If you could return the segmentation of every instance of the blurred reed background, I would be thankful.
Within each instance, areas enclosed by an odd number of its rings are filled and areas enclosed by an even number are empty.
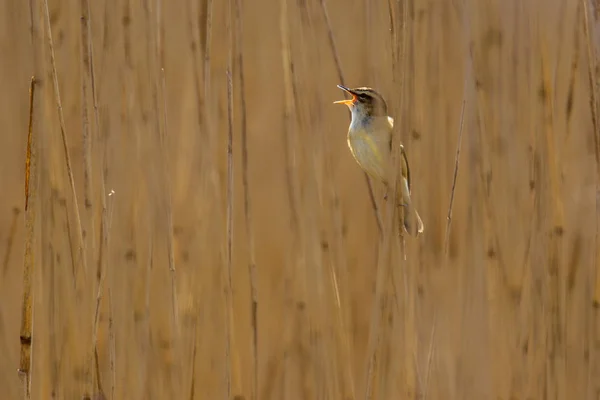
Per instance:
[[[600,31],[598,5],[586,0],[406,0],[398,1],[294,0],[212,1],[7,0],[0,2],[0,171],[3,193],[0,203],[0,386],[3,398],[66,399],[598,399],[600,395],[600,294],[598,216],[599,161],[597,80]],[[349,114],[331,102],[344,97],[337,84],[374,87],[384,95],[397,122],[397,138],[407,148],[413,179],[413,196],[426,228],[419,240],[397,238],[381,186],[372,185],[381,227],[373,208],[366,179],[345,145]],[[31,138],[28,142],[30,77],[35,76]],[[458,150],[459,161],[450,225],[447,220]]]

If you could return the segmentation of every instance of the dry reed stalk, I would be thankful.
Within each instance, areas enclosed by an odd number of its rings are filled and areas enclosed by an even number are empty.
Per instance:
[[[189,394],[189,400],[194,400],[195,396],[196,378],[196,368],[197,346],[197,340],[198,342],[197,333],[197,324],[194,324],[193,332],[194,332],[193,336],[194,340],[191,361],[191,378]]]
[[[187,11],[187,22],[190,39],[193,85],[195,98],[194,99],[197,112],[195,113],[197,129],[197,133],[191,136],[189,142],[185,145],[192,149],[196,148],[196,142],[202,133],[203,127],[203,115],[205,108],[202,103],[203,97],[201,90],[202,84],[200,75],[202,70],[202,66],[199,61],[200,59],[200,51],[203,47],[202,36],[199,32],[201,31],[200,22],[196,23],[197,20],[202,22],[202,12],[200,12],[200,16],[196,19],[195,10],[192,8],[193,2],[188,2],[189,7]],[[181,190],[180,188],[185,187],[191,178],[190,175],[191,169],[180,169],[175,177],[174,192],[174,196],[178,197],[177,193]],[[180,146],[184,146],[183,141]]]
[[[325,19],[328,36],[328,43],[333,56],[337,74],[340,84],[345,85],[346,83],[343,74],[335,40],[325,1],[326,0],[319,0],[324,19]],[[364,176],[367,183],[369,196],[372,208],[376,218],[380,234],[382,234],[383,226],[382,218],[375,197],[372,184],[371,179],[365,171]]]
[[[285,103],[284,112],[284,138],[286,153],[286,185],[288,200],[290,206],[291,216],[291,226],[293,231],[298,235],[299,227],[298,206],[299,200],[295,188],[294,182],[297,182],[297,173],[293,159],[295,151],[294,145],[295,137],[292,121],[295,116],[297,106],[296,101],[296,89],[293,78],[294,66],[292,58],[289,27],[288,0],[281,0],[280,23],[280,28],[282,40],[281,50],[284,81],[284,99]]]
[[[211,95],[211,83],[212,79],[211,68],[212,49],[213,19],[213,0],[206,0],[205,37],[205,44],[203,62],[203,95],[200,100],[203,104],[203,120],[202,125],[204,132],[204,140],[206,141],[203,146],[206,150],[202,157],[208,161],[212,160],[212,156],[211,152],[214,151],[212,141],[211,128],[213,127],[213,123],[211,111],[212,102],[209,100],[213,98]]]
[[[61,359],[58,355],[57,337],[60,337],[57,321],[58,309],[57,305],[59,301],[54,294],[60,292],[59,287],[57,283],[59,274],[57,272],[62,269],[56,265],[60,263],[57,257],[57,250],[52,239],[52,234],[56,228],[55,213],[57,202],[57,195],[53,190],[47,195],[48,189],[44,182],[49,181],[48,176],[48,172],[41,168],[40,181],[40,188],[41,198],[44,198],[44,194],[49,197],[48,201],[42,202],[40,213],[48,217],[41,220],[41,245],[42,249],[48,248],[48,251],[42,251],[42,257],[41,262],[43,266],[47,266],[43,280],[48,283],[47,288],[45,302],[47,305],[47,325],[49,328],[48,340],[49,344],[48,355],[48,366],[51,371],[49,378],[50,382],[50,389],[58,397],[62,396],[62,389],[59,380],[61,369]]]
[[[404,301],[397,306],[398,314],[394,315],[391,305],[390,294],[395,297],[397,288],[393,274],[392,251],[395,240],[396,202],[398,173],[400,169],[399,150],[402,132],[409,128],[410,123],[405,100],[407,89],[406,71],[410,64],[408,49],[411,29],[409,25],[409,3],[403,0],[399,5],[389,0],[388,5],[388,12],[390,28],[392,63],[392,75],[394,86],[399,87],[400,102],[396,102],[393,95],[388,102],[391,113],[399,123],[395,124],[392,139],[391,163],[395,166],[387,180],[393,184],[389,187],[383,234],[383,239],[380,243],[377,269],[376,288],[369,329],[368,358],[366,372],[365,399],[371,399],[374,391],[373,384],[376,370],[379,377],[378,398],[384,398],[389,395],[390,383],[384,378],[399,365],[405,394],[410,396],[415,393],[414,359],[406,353],[415,345],[413,312],[410,308],[412,301],[409,291],[412,292],[409,273],[404,268],[404,282],[406,290]],[[391,337],[393,324],[385,324],[383,328],[381,321],[383,312],[391,313],[394,318],[404,319],[406,323],[403,327],[403,341],[399,347],[400,353],[386,360],[383,356],[377,364],[377,352],[384,352],[384,348],[388,350],[384,355],[395,350]],[[404,255],[404,235],[402,235],[400,244]],[[398,225],[398,229],[402,232],[402,226]],[[390,277],[391,288],[387,282]]]
[[[165,188],[164,192],[166,200],[165,212],[166,216],[166,222],[168,231],[167,236],[167,249],[170,280],[171,300],[171,328],[174,333],[177,343],[180,336],[180,323],[178,310],[177,287],[177,275],[174,252],[173,204],[172,197],[171,165],[168,142],[169,134],[167,97],[165,71],[163,66],[164,50],[162,47],[164,30],[162,15],[160,11],[160,1],[157,1],[158,15],[157,50],[159,56],[160,70],[160,83],[158,91],[162,100],[162,108],[157,104],[157,113],[160,113],[162,117],[162,127],[159,122],[160,149],[161,149],[163,168],[163,183]]]
[[[95,134],[100,136],[100,118],[97,98],[98,96],[95,75],[94,53],[93,46],[91,22],[91,12],[89,0],[83,0],[82,12],[85,16],[85,26],[82,26],[82,55],[82,60],[85,67],[85,71],[88,76],[91,88],[91,98],[93,110]],[[84,162],[88,177],[92,177],[92,157],[91,152],[93,144],[93,140],[89,137],[87,146],[84,139]],[[102,209],[106,207],[105,200],[105,184],[106,176],[104,176],[104,180],[100,180],[101,184],[101,189]],[[91,188],[87,188],[85,193],[86,199],[85,203],[86,207],[91,206]],[[90,215],[92,236],[91,242],[95,243],[94,234],[95,236],[95,225],[93,216]],[[89,134],[89,124],[85,123],[87,137]],[[87,99],[87,90],[84,90],[84,100]],[[87,102],[83,100],[82,105],[87,108]],[[85,79],[82,79],[82,86],[87,87],[85,83]],[[101,271],[97,269],[97,277]],[[100,261],[97,266],[101,266]],[[99,241],[104,240],[100,237]],[[100,253],[97,257],[100,258]],[[87,110],[85,116],[87,117]],[[106,147],[104,150],[106,154]],[[98,286],[98,279],[96,282]],[[105,162],[105,168],[107,167]]]
[[[347,369],[348,364],[338,367],[338,359],[335,355],[339,343],[340,327],[339,320],[327,318],[328,305],[335,304],[323,280],[328,263],[330,275],[334,273],[330,246],[331,240],[326,237],[328,229],[321,226],[322,221],[326,221],[331,209],[323,204],[333,207],[333,229],[341,231],[341,226],[336,225],[336,191],[332,183],[323,183],[323,178],[332,176],[327,158],[322,158],[323,153],[329,154],[326,143],[318,132],[322,131],[320,114],[315,112],[313,106],[319,100],[316,92],[306,89],[301,99],[308,100],[303,102],[296,101],[298,108],[298,131],[312,134],[295,144],[300,151],[300,170],[306,170],[301,207],[303,218],[301,225],[302,244],[301,248],[306,261],[303,269],[302,294],[307,299],[308,339],[310,345],[311,369],[314,376],[314,395],[329,398],[342,398],[340,386],[348,386],[340,383],[348,380],[347,373],[339,377],[336,372],[339,367]],[[304,73],[311,61],[319,63],[318,54],[315,60],[314,47],[306,44],[317,42],[315,19],[307,4],[298,4],[290,15],[301,15],[294,20],[299,23],[298,35],[300,43],[298,65],[291,78],[299,88],[306,80]],[[327,185],[331,188],[328,192],[324,189]],[[331,286],[336,290],[335,281]]]
[[[110,201],[107,208],[107,202],[105,197],[102,198],[102,209],[100,233],[100,240],[98,263],[97,269],[98,273],[98,280],[96,290],[96,299],[93,326],[93,336],[92,340],[94,360],[93,370],[95,371],[94,376],[96,380],[94,391],[105,396],[105,392],[102,386],[99,364],[98,345],[98,332],[101,301],[103,297],[104,287],[104,283],[106,279],[107,261],[107,254],[109,254],[109,240],[110,228],[112,224],[112,218],[114,206],[114,190],[107,194]],[[103,191],[105,187],[104,180],[101,185]]]
[[[96,307],[93,331],[94,339],[92,343],[94,347],[94,359],[99,360],[97,338],[98,334],[100,311],[100,306],[104,291],[104,285],[108,272],[108,260],[110,252],[110,236],[114,206],[114,199],[115,193],[112,189],[107,193],[108,165],[108,139],[109,131],[107,130],[101,139],[102,151],[101,169],[102,173],[101,179],[99,179],[101,197],[100,234],[98,248],[98,256],[96,268]],[[114,376],[114,363],[113,345],[114,335],[112,323],[112,307],[110,295],[112,288],[108,287],[109,297],[108,311],[109,315],[109,355],[109,367]],[[97,105],[95,86],[95,80],[93,66],[93,48],[90,40],[90,61],[92,88],[92,92],[94,107],[95,124],[98,136],[100,133],[100,124],[99,113]],[[98,392],[106,397],[106,393],[101,384],[100,368],[99,368],[97,361],[94,366]],[[111,376],[111,399],[114,399],[115,379]]]
[[[227,87],[227,202],[227,210],[226,214],[227,224],[227,234],[226,238],[227,246],[227,258],[225,280],[225,304],[226,326],[226,339],[225,356],[226,374],[225,376],[227,399],[232,399],[232,390],[241,390],[238,384],[238,375],[232,370],[232,364],[237,365],[232,360],[232,348],[235,352],[233,296],[233,287],[232,283],[233,267],[233,231],[234,175],[233,146],[233,111],[233,80],[232,76],[233,60],[234,34],[232,30],[232,26],[233,0],[228,0],[228,14],[226,18],[226,32],[229,38],[228,42],[229,46],[226,69]]]
[[[462,140],[464,117],[466,98],[463,94],[463,101],[461,109],[459,129],[454,167],[453,177],[448,210],[447,217],[446,231],[444,245],[444,251],[445,255],[448,255],[448,251],[450,232],[451,225],[452,219],[452,212],[454,201],[454,197],[456,186],[457,179],[460,160],[460,155]],[[465,81],[464,90],[466,95],[466,79]]]
[[[531,213],[529,224],[530,228],[528,242],[525,253],[525,275],[523,279],[522,287],[529,290],[523,290],[522,308],[529,311],[527,324],[525,324],[523,336],[526,343],[536,343],[537,345],[525,355],[529,366],[529,372],[531,378],[525,387],[525,394],[545,393],[546,365],[546,358],[545,350],[546,342],[544,325],[543,302],[542,296],[534,282],[543,280],[546,272],[538,266],[545,261],[539,261],[545,256],[546,244],[543,237],[538,234],[540,227],[545,219],[543,203],[543,182],[544,172],[541,166],[541,148],[538,138],[538,133],[540,129],[538,125],[539,119],[532,111],[527,119],[526,130],[529,134],[526,144],[529,151],[530,172],[529,176],[530,198],[529,208]],[[539,104],[539,80],[534,78],[541,71],[535,63],[536,59],[534,58],[528,65],[526,71],[526,91],[528,104]],[[530,15],[524,20],[527,22],[524,36],[531,42],[535,36],[533,30],[533,25],[530,21]],[[524,15],[528,14],[524,4],[520,10]],[[540,326],[539,333],[535,332],[535,326]]]
[[[297,92],[294,79],[294,62],[292,55],[289,8],[288,0],[280,0],[279,28],[281,39],[281,56],[283,76],[284,97],[283,132],[285,163],[285,179],[287,200],[290,212],[290,229],[292,233],[292,244],[297,244],[291,248],[285,264],[283,297],[285,325],[283,337],[285,349],[283,354],[282,383],[281,389],[283,397],[288,392],[291,385],[291,371],[293,367],[290,354],[293,350],[293,345],[300,333],[294,329],[294,315],[296,311],[294,305],[294,292],[295,270],[304,260],[299,249],[303,248],[303,238],[302,234],[304,223],[299,215],[300,197],[298,185],[299,179],[299,172],[295,161],[296,157],[296,146],[297,128],[293,122],[297,119]]]
[[[81,86],[82,125],[84,172],[84,203],[87,216],[89,234],[85,237],[92,245],[90,257],[94,257],[95,253],[96,233],[93,203],[93,179],[92,160],[93,137],[89,121],[88,98],[91,98],[96,132],[99,132],[99,117],[94,70],[91,21],[91,13],[89,0],[82,0],[81,5],[81,63],[82,67]],[[98,320],[103,274],[101,270],[102,261],[99,253],[96,274],[95,288],[96,294],[96,309],[92,332],[90,371],[94,371],[88,387],[88,393],[99,393],[104,397],[104,391],[101,385],[97,345],[97,338]],[[106,226],[101,226],[101,235],[105,232]],[[100,245],[102,246],[104,241],[101,236]],[[103,210],[104,215],[105,203],[103,199]],[[88,248],[87,242],[84,247]]]
[[[208,94],[209,90],[212,22],[212,0],[200,2],[200,8],[196,11],[191,7],[193,3],[189,1],[188,18],[188,27],[190,39],[192,72],[193,80],[196,124],[196,131],[184,144],[183,140],[180,146],[189,147],[193,149],[197,148],[197,143],[208,140],[209,134],[209,120],[210,114]],[[193,344],[194,349],[191,362],[192,363],[190,389],[190,400],[196,396],[196,392],[202,387],[202,380],[198,381],[196,375],[198,354],[203,354],[203,345],[207,342],[203,340],[199,344],[198,325],[202,326],[202,322],[194,321]],[[178,181],[175,185],[175,194],[182,187],[186,189],[191,178],[192,168],[178,170],[174,178]],[[200,163],[206,162],[208,158],[210,149],[201,145],[199,159]],[[206,289],[200,287],[196,298],[202,298],[202,293],[206,293]],[[206,308],[205,304],[200,312],[204,313]],[[201,164],[200,170],[207,168]]]
[[[391,190],[390,203],[388,204],[386,217],[382,232],[382,239],[379,246],[378,252],[375,293],[371,314],[369,329],[367,349],[367,361],[364,378],[365,386],[365,400],[372,400],[375,391],[374,384],[376,372],[383,373],[382,371],[378,371],[379,362],[378,357],[382,340],[381,327],[381,315],[384,311],[385,303],[383,296],[387,288],[386,280],[389,275],[387,269],[391,262],[391,240],[393,215],[390,217],[390,208],[389,204],[395,204],[396,198],[396,185],[393,184]],[[394,4],[389,0],[388,7],[392,48],[392,67],[395,73],[396,59],[396,33]],[[397,152],[393,143],[397,143],[392,134],[392,163],[396,160]],[[392,175],[398,175],[394,168],[392,168]],[[392,104],[389,99],[387,104]],[[391,208],[392,214],[395,208]]]
[[[318,135],[317,140],[320,144],[315,151],[321,156],[324,176],[326,183],[318,185],[321,192],[328,188],[324,197],[328,195],[328,202],[332,210],[331,220],[333,227],[333,235],[336,241],[337,257],[331,257],[329,246],[325,247],[319,244],[325,257],[334,258],[327,263],[333,298],[334,310],[336,318],[334,329],[337,343],[341,343],[342,354],[341,359],[343,374],[340,378],[342,382],[342,389],[348,391],[351,398],[355,398],[355,384],[353,376],[353,364],[350,349],[350,339],[346,327],[339,287],[339,280],[335,265],[339,265],[338,269],[342,272],[347,272],[347,262],[345,254],[346,248],[342,224],[343,224],[339,201],[339,195],[337,189],[337,184],[334,180],[331,162],[331,153],[325,135]],[[328,37],[329,48],[333,57],[339,81],[344,84],[343,73],[339,59],[337,48],[326,5],[324,0],[320,0],[320,6]],[[369,179],[367,179],[371,199],[378,225],[381,230],[381,220]],[[315,35],[315,28],[310,19],[307,30],[311,35],[311,40],[317,43],[318,39]],[[311,129],[311,131],[320,131],[320,129]],[[347,279],[343,284],[347,288]]]
[[[215,103],[210,100],[216,98],[211,93],[211,83],[212,79],[211,68],[212,49],[213,19],[213,0],[207,0],[206,4],[205,37],[205,44],[203,64],[203,73],[204,77],[203,88],[204,90],[202,99],[204,107],[203,121],[204,135],[205,142],[203,146],[206,150],[203,157],[209,165],[214,167],[216,163],[214,159],[214,155],[217,151],[214,146],[212,137],[217,135],[216,130],[214,135],[210,133],[216,123],[213,119],[211,106]],[[212,182],[215,187],[214,189],[217,194],[221,193],[218,183]],[[222,203],[218,202],[219,207]]]
[[[563,57],[562,53],[564,45],[557,45],[557,52],[556,59],[554,63],[554,67],[552,73],[552,87],[558,87],[558,75],[559,65]],[[565,27],[567,18],[559,18],[557,22],[556,30],[559,41],[566,40],[567,35],[565,35]],[[558,14],[562,16],[566,15],[566,8],[569,2],[560,2]]]
[[[461,354],[465,354],[459,361],[461,387],[459,387],[459,396],[483,395],[492,391],[495,383],[493,369],[480,369],[471,357],[467,356],[467,348],[472,347],[481,353],[481,359],[485,360],[493,350],[487,344],[501,336],[494,328],[495,317],[503,305],[498,301],[508,294],[513,285],[506,270],[504,248],[500,246],[498,223],[495,201],[498,195],[495,184],[495,146],[500,139],[495,102],[495,97],[500,95],[501,91],[497,89],[501,80],[494,69],[495,57],[488,61],[489,45],[484,42],[478,46],[473,44],[482,33],[489,31],[484,23],[476,25],[487,10],[474,7],[467,7],[463,10],[464,38],[463,49],[467,63],[465,75],[470,84],[470,95],[467,100],[474,114],[475,127],[469,141],[473,144],[470,155],[473,163],[471,179],[470,201],[474,210],[471,225],[474,244],[482,250],[470,252],[471,263],[463,270],[462,282],[468,288],[462,302],[463,306],[461,328],[473,323],[483,332],[474,337],[467,328],[462,328],[464,338],[461,342]],[[473,385],[469,383],[471,374],[476,376],[482,381],[490,384]]]
[[[147,231],[148,253],[145,271],[144,294],[144,326],[140,328],[140,332],[145,332],[141,341],[143,346],[147,348],[151,348],[151,338],[153,334],[152,325],[150,318],[150,297],[152,272],[154,268],[155,253],[154,236],[152,230]],[[145,398],[150,397],[153,390],[152,383],[154,379],[154,375],[155,371],[150,368],[151,362],[148,355],[146,364],[140,373],[141,376],[139,380],[142,387],[141,390]],[[167,373],[172,372],[172,368],[170,368],[169,356],[165,355],[163,359]],[[165,354],[171,347],[168,343],[165,347]],[[175,396],[171,391],[170,396]],[[172,389],[173,384],[168,389]]]
[[[428,353],[426,374],[425,385],[423,392],[422,399],[427,400],[429,392],[431,385],[431,378],[432,362],[434,357],[435,349],[435,336],[436,330],[437,316],[434,314],[432,327],[430,335],[430,345]]]
[[[174,333],[177,343],[180,336],[180,322],[178,309],[177,286],[177,273],[175,264],[174,249],[173,207],[172,202],[171,166],[169,154],[169,147],[167,146],[168,134],[168,115],[166,93],[166,81],[164,68],[161,68],[161,79],[162,115],[163,124],[161,138],[161,152],[163,156],[163,180],[165,187],[166,206],[165,210],[167,227],[168,231],[167,236],[167,248],[169,269],[171,297],[171,328]],[[162,49],[158,52],[162,54]],[[181,356],[180,352],[177,353]]]
[[[590,93],[589,103],[592,117],[594,145],[594,151],[596,163],[596,194],[600,193],[600,123],[599,119],[600,101],[600,96],[596,82],[596,70],[598,63],[597,58],[596,47],[592,43],[592,33],[590,27],[590,14],[587,0],[581,0],[583,6],[584,32],[586,41],[588,64],[588,82]],[[600,306],[600,274],[598,271],[600,264],[600,199],[597,195],[596,200],[595,253],[596,280],[593,291],[593,302],[596,307]]]
[[[258,380],[259,373],[258,366],[258,330],[257,326],[258,304],[256,278],[257,272],[252,213],[252,207],[248,177],[249,168],[248,163],[248,146],[247,125],[245,81],[244,74],[243,41],[244,34],[241,15],[242,13],[242,4],[240,0],[235,0],[235,26],[234,33],[239,84],[240,102],[242,169],[242,177],[244,204],[244,212],[249,258],[248,270],[250,287],[250,309],[252,336],[251,340],[252,372],[251,400],[257,400]]]
[[[308,341],[310,362],[307,369],[311,373],[314,384],[313,389],[313,396],[327,398],[341,398],[340,394],[335,392],[336,384],[333,374],[335,361],[331,349],[331,345],[327,342],[330,337],[330,320],[325,318],[326,314],[324,310],[327,305],[323,272],[325,268],[322,247],[323,236],[320,230],[320,216],[317,211],[321,205],[318,191],[320,171],[314,163],[304,165],[306,169],[310,170],[303,188],[302,205],[302,215],[304,220],[301,224],[302,246],[302,255],[306,260],[301,281],[302,288],[301,292],[306,300],[308,313],[306,319],[308,337],[304,339]],[[315,128],[315,124],[306,119],[305,108],[299,106],[299,132],[306,132],[310,129]],[[303,155],[308,158],[311,152],[310,147],[305,145]],[[298,342],[302,344],[302,339]]]
[[[79,262],[81,263],[84,275],[83,280],[85,281],[87,277],[87,261],[85,255],[85,243],[83,237],[83,230],[75,186],[74,178],[71,161],[68,141],[66,131],[59,86],[56,65],[55,54],[48,0],[43,0],[46,26],[46,33],[50,52],[50,56],[52,71],[52,76],[56,105],[59,121],[65,161],[67,171],[70,185],[72,200],[76,218]],[[77,285],[78,271],[75,271],[76,276],[74,278]],[[67,212],[67,221],[71,220]]]
[[[80,45],[81,51],[81,65],[82,69],[81,80],[81,106],[82,128],[83,158],[83,172],[84,201],[85,211],[89,226],[84,239],[86,242],[84,247],[88,248],[88,242],[95,246],[95,224],[93,212],[92,201],[93,194],[92,189],[93,184],[92,157],[91,153],[93,144],[89,119],[88,100],[90,93],[89,85],[91,85],[92,76],[91,61],[91,34],[90,11],[89,0],[82,0],[81,5],[80,31],[81,37]],[[92,247],[92,256],[95,249]]]
[[[393,152],[392,159],[395,165],[392,175],[393,193],[397,193],[398,177],[401,170],[400,149],[400,144],[404,142],[403,137],[410,138],[408,134],[412,129],[414,110],[414,57],[415,46],[414,41],[414,1],[403,0],[400,15],[396,14],[397,20],[396,24],[401,26],[402,30],[396,33],[401,33],[401,48],[393,47],[392,52],[393,56],[392,73],[393,81],[398,84],[400,93],[400,101],[394,114],[401,117],[401,123],[396,129],[396,140],[392,139]],[[390,257],[390,273],[393,292],[401,306],[395,316],[396,321],[403,321],[398,323],[404,338],[404,342],[397,344],[400,352],[391,361],[390,371],[396,375],[396,363],[400,369],[399,373],[403,375],[403,394],[409,398],[417,396],[419,378],[415,355],[418,349],[418,342],[416,322],[416,301],[415,297],[417,285],[414,263],[403,263],[402,268],[403,287],[396,283],[394,276],[398,269],[393,267]],[[389,205],[388,214],[394,221],[398,221],[398,230],[402,232],[402,222],[397,219],[395,213],[400,211],[396,206],[396,200],[392,200]],[[403,260],[407,260],[404,235],[401,235],[400,248]],[[403,302],[399,300],[400,296],[397,292],[399,287],[402,287],[404,296]],[[390,341],[389,345],[393,351],[395,341]],[[397,36],[395,46],[400,46]],[[391,258],[393,249],[391,246],[389,251]],[[386,394],[390,387],[388,382]]]
[[[290,102],[294,107],[291,111],[295,118],[295,125],[290,130],[295,134],[287,144],[293,148],[289,153],[294,164],[294,181],[289,183],[297,189],[298,221],[298,240],[294,242],[293,256],[298,258],[292,261],[297,269],[296,281],[290,279],[291,271],[287,269],[286,288],[298,287],[297,294],[303,301],[307,311],[292,321],[300,330],[289,335],[290,348],[297,353],[294,357],[299,359],[299,364],[289,364],[290,368],[296,372],[297,380],[310,379],[312,384],[303,389],[303,396],[313,397],[338,398],[335,394],[335,383],[331,372],[335,362],[327,342],[329,338],[328,321],[322,321],[324,313],[319,306],[325,303],[322,271],[324,267],[321,247],[320,208],[318,186],[320,171],[315,163],[315,154],[311,145],[313,141],[299,132],[315,132],[318,115],[313,114],[310,104],[314,97],[306,90],[300,91],[306,81],[303,75],[307,62],[312,54],[311,49],[304,46],[307,42],[305,35],[306,25],[311,25],[312,17],[306,4],[298,4],[286,16],[292,32],[286,40],[292,68],[286,78],[284,70],[284,79],[289,78],[289,85],[292,89],[293,98]],[[293,373],[285,372],[284,382],[287,383]],[[290,393],[299,389],[286,386],[285,392]],[[298,352],[303,346],[305,355]],[[293,58],[295,49],[298,56]]]
[[[534,334],[535,326],[541,325],[541,316],[537,316],[536,303],[539,295],[534,287],[534,283],[538,278],[539,273],[535,267],[537,263],[537,254],[535,250],[538,245],[536,239],[538,239],[537,231],[541,218],[539,214],[541,199],[540,193],[541,183],[541,176],[539,164],[539,152],[536,138],[537,132],[537,127],[533,118],[524,110],[518,110],[523,120],[522,129],[529,134],[524,135],[523,145],[527,148],[529,199],[525,207],[529,216],[525,224],[527,230],[522,269],[523,273],[520,284],[521,293],[520,309],[523,313],[521,333],[516,338],[521,343],[529,343],[534,341],[539,337]],[[541,382],[543,373],[536,369],[543,361],[544,356],[539,356],[537,351],[519,351],[523,373],[528,373],[532,378],[522,385],[521,393],[535,393]],[[521,72],[519,81],[524,80],[524,84],[520,85],[519,89],[528,104],[535,104],[538,100],[536,83],[531,78],[535,73],[534,63],[530,62]],[[523,43],[521,53],[515,56],[515,62],[523,55],[529,55],[528,44],[533,36],[531,24],[527,23],[525,29],[519,30],[514,34],[526,37],[526,40],[519,40],[519,43]],[[525,8],[525,4],[520,4],[515,11],[515,17],[519,22],[519,15],[525,21],[528,14]],[[514,388],[510,391],[518,397],[519,388]]]
[[[558,170],[561,160],[560,155],[555,148],[555,123],[554,108],[552,103],[553,93],[548,65],[548,59],[544,34],[542,33],[538,21],[537,32],[541,55],[542,99],[544,139],[543,145],[546,167],[549,172],[549,207],[551,211],[551,218],[550,237],[547,250],[547,254],[549,266],[547,273],[548,295],[546,299],[548,307],[547,316],[548,342],[547,354],[548,360],[546,389],[549,396],[564,399],[567,393],[566,380],[566,344],[564,340],[566,336],[565,314],[566,308],[565,289],[566,276],[564,276],[564,215],[560,174]]]
[[[473,16],[465,16],[465,46],[468,50],[468,56],[467,79],[471,80],[475,93],[476,100],[473,104],[479,134],[474,139],[478,146],[480,156],[477,160],[477,169],[479,181],[479,189],[477,196],[482,195],[483,229],[484,244],[488,253],[486,262],[495,266],[482,271],[499,271],[504,288],[512,288],[512,281],[506,270],[506,265],[504,261],[503,249],[500,245],[497,227],[498,227],[497,218],[495,212],[494,200],[497,196],[495,187],[492,180],[493,161],[492,157],[494,141],[499,140],[494,118],[496,109],[490,105],[493,100],[489,91],[484,90],[484,85],[493,86],[492,74],[482,56],[478,58],[474,46],[468,45],[478,33],[472,31]],[[485,277],[487,283],[498,284],[491,278]]]
[[[211,43],[212,37],[212,26],[213,4],[213,0],[206,0],[206,16],[205,49],[203,62],[204,80],[204,97],[206,110],[205,117],[206,119],[210,114],[210,109],[208,108],[208,104],[210,85],[210,80],[211,76],[210,71],[211,55],[212,47]]]
[[[114,320],[113,318],[114,314],[112,292],[111,288],[109,286],[108,290],[109,314],[109,320],[108,327],[110,347],[109,354],[109,367],[111,374],[112,379],[111,382],[111,399],[114,400],[115,398],[115,391],[117,379],[116,362],[116,344],[114,326]]]
[[[174,254],[173,204],[172,197],[173,187],[171,177],[172,173],[169,142],[169,131],[166,82],[164,66],[164,22],[162,10],[162,0],[155,0],[153,8],[148,8],[147,21],[147,28],[150,32],[150,48],[148,53],[155,63],[155,68],[151,68],[151,72],[156,72],[153,97],[156,120],[156,131],[158,138],[161,168],[161,175],[162,193],[165,197],[161,202],[161,208],[164,212],[166,227],[166,242],[170,283],[170,328],[172,336],[171,341],[177,359],[182,359],[181,347],[177,346],[181,337],[177,290],[177,273]],[[178,390],[182,387],[181,374],[170,365],[169,369],[171,384],[170,390]],[[149,285],[147,285],[146,302],[147,309],[146,314],[150,315],[149,304]],[[181,396],[172,392],[171,396]],[[153,255],[151,250],[150,259],[152,260]],[[152,13],[156,19],[152,20]],[[151,243],[150,249],[154,248]],[[154,54],[150,53],[154,49]]]
[[[577,77],[579,69],[580,47],[580,32],[578,27],[574,30],[573,39],[573,54],[571,64],[568,87],[567,97],[565,105],[566,122],[567,126],[563,146],[565,145],[571,134],[572,124],[573,107]],[[576,19],[579,20],[581,11],[581,3],[577,3]],[[578,26],[577,20],[574,25]]]
[[[598,333],[597,323],[598,319],[597,314],[600,307],[600,199],[599,195],[600,191],[600,123],[599,119],[600,101],[596,75],[598,67],[598,51],[597,46],[592,44],[592,35],[596,32],[591,32],[588,0],[581,0],[583,13],[582,12],[584,34],[586,42],[588,67],[589,105],[592,119],[595,162],[595,175],[596,211],[595,220],[595,250],[593,258],[594,262],[590,265],[588,289],[592,304],[586,316],[590,321],[588,329],[588,342],[595,343]],[[594,379],[598,370],[598,352],[595,351],[595,359],[588,363],[587,392],[588,396],[595,396],[598,392],[598,385]]]
[[[365,388],[365,399],[378,398],[385,398],[388,394],[389,387],[386,383],[386,377],[390,372],[392,358],[390,354],[392,347],[390,340],[393,323],[387,324],[381,322],[384,320],[393,319],[393,311],[391,311],[390,288],[387,280],[391,277],[393,230],[395,217],[396,187],[397,171],[393,167],[388,180],[393,183],[387,191],[392,193],[388,198],[389,203],[387,204],[382,239],[379,244],[377,263],[376,285],[368,336],[367,353],[368,360],[366,365]],[[393,81],[397,83],[398,43],[396,25],[397,21],[395,8],[390,0],[388,6],[392,52],[392,65]],[[388,103],[390,114],[395,116],[396,122],[403,117],[397,114],[398,109],[393,97],[389,98]],[[391,162],[397,167],[397,151],[398,141],[392,133],[392,143]],[[395,286],[393,277],[390,282]],[[401,96],[404,94],[402,85]]]
[[[24,398],[28,400],[31,396],[31,376],[33,313],[33,283],[34,255],[35,227],[37,191],[37,178],[36,139],[33,133],[33,117],[34,113],[35,77],[31,76],[29,92],[29,121],[25,165],[25,202],[25,244],[23,266],[23,294],[21,314],[20,343],[20,362],[18,371],[22,381]]]
[[[365,20],[365,25],[364,37],[365,45],[363,50],[364,52],[364,58],[366,65],[366,75],[368,80],[370,81],[374,79],[374,67],[374,60],[372,56],[373,36],[374,27],[372,23],[373,15],[373,6],[371,0],[364,0],[364,4],[363,13]]]

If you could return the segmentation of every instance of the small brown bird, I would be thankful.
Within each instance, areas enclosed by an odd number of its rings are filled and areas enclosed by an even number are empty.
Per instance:
[[[387,113],[387,104],[381,95],[371,88],[363,87],[351,89],[338,84],[339,88],[352,95],[352,99],[337,101],[333,103],[347,105],[351,111],[351,120],[347,136],[348,145],[353,156],[361,168],[372,177],[382,182],[389,189],[387,178],[391,169],[392,132],[394,120]],[[404,147],[400,144],[402,170],[399,179],[397,199],[402,207],[400,214],[405,230],[411,235],[416,236],[424,230],[422,221],[411,200],[411,182],[409,166]]]

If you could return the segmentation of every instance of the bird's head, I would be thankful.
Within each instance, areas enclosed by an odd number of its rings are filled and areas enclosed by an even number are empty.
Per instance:
[[[346,100],[335,101],[334,104],[344,104],[348,106],[354,116],[372,117],[381,116],[387,116],[387,104],[381,95],[373,89],[367,87],[363,87],[351,89],[341,85],[337,85],[337,87],[350,94],[353,98]]]

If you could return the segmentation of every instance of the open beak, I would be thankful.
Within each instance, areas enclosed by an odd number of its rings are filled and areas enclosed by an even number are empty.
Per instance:
[[[352,95],[352,99],[342,100],[333,102],[335,103],[333,104],[344,104],[350,107],[351,106],[355,103],[357,97],[356,96],[354,93],[352,93],[351,89],[341,85],[337,85],[337,87]]]

